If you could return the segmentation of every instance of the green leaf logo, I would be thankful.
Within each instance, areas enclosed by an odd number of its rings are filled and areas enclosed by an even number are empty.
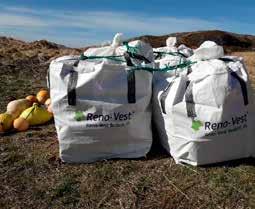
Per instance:
[[[80,121],[85,120],[85,117],[82,111],[78,111],[76,112],[75,113],[75,117],[74,117],[76,121]]]
[[[198,120],[194,120],[193,122],[192,120],[192,126],[191,127],[194,131],[198,131],[199,130],[202,125],[203,127],[203,123],[202,122]]]

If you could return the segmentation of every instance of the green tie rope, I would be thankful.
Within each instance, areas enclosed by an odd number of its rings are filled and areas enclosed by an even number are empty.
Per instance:
[[[119,58],[124,57],[123,55],[115,56],[86,56],[83,54],[81,54],[80,59],[80,60],[95,59],[107,59],[119,62],[126,62],[126,61]]]
[[[136,66],[132,67],[131,70],[144,70],[150,72],[166,72],[175,70],[180,69],[186,68],[196,63],[197,62],[186,61],[182,63],[181,64],[182,59],[180,57],[180,61],[178,65],[172,65],[174,66],[167,65],[163,68],[154,68],[150,67]],[[93,59],[108,59],[120,62],[127,62],[124,60],[118,59],[125,56],[124,55],[114,56],[86,56],[82,54],[80,57],[80,60]]]
[[[175,70],[180,69],[186,68],[191,66],[192,65],[196,63],[196,62],[195,62],[188,61],[184,62],[180,64],[172,66],[166,65],[166,67],[162,68],[156,68],[137,66],[131,69],[134,70],[143,70],[151,72],[166,72]]]
[[[129,46],[128,42],[123,42],[123,45],[127,48],[127,52],[131,53],[132,54],[137,54],[138,52],[138,47]]]

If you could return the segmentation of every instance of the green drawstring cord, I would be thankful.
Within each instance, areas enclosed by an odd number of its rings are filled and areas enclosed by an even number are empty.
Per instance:
[[[185,68],[190,66],[196,63],[197,62],[186,61],[182,63],[182,57],[180,57],[180,60],[178,65],[171,66],[167,65],[163,68],[156,68],[139,66],[135,66],[130,69],[133,70],[143,70],[151,72],[164,72],[176,70],[180,68]],[[83,54],[81,54],[80,59],[80,60],[93,59],[108,59],[120,62],[126,62],[126,60],[122,60],[118,58],[124,57],[124,55],[112,56],[86,56]],[[138,49],[135,47],[131,47],[127,45],[127,50],[128,50],[132,49],[130,53],[132,53]],[[125,45],[126,43],[127,42],[122,43]],[[175,53],[173,54],[177,54],[179,53]],[[164,51],[163,53],[165,53]],[[167,54],[169,54],[168,52]]]
[[[134,68],[131,69],[134,70],[143,70],[151,72],[166,72],[176,70],[180,68],[180,69],[188,67],[196,63],[196,62],[187,61],[185,62],[184,62],[181,64],[176,65],[172,66],[167,65],[166,67],[162,68],[158,68],[144,67],[140,66],[142,67],[137,66]]]
[[[129,46],[128,43],[129,42],[123,42],[123,45],[127,48],[127,52],[131,53],[132,54],[137,54],[138,52],[138,47]]]
[[[86,56],[83,54],[81,54],[80,59],[80,60],[93,59],[108,59],[119,62],[127,62],[124,60],[118,58],[124,57],[123,55],[115,56]]]

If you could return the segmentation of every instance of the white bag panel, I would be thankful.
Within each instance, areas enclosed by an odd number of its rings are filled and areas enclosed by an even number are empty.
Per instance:
[[[144,107],[143,112],[138,106],[142,105],[118,105],[99,102],[89,103],[89,101],[79,101],[76,107],[63,107],[57,112],[55,120],[57,126],[61,128],[59,132],[61,157],[64,161],[79,162],[91,162],[95,160],[107,159],[113,157],[140,157],[145,155],[149,151],[152,140],[150,129],[150,122],[151,114],[149,111],[148,107]],[[79,122],[74,119],[74,113],[77,109],[82,111],[83,107],[85,109],[84,114],[114,115],[120,113],[131,113],[131,120],[119,121],[85,121]],[[110,127],[106,128],[106,126],[118,125],[123,124],[126,126],[120,127]],[[74,152],[72,150],[80,147],[77,145],[81,146],[81,151],[78,150]],[[66,156],[68,152],[70,152],[70,156]],[[69,144],[69,147],[68,147],[64,144]],[[131,149],[133,153],[130,156]],[[86,106],[91,106],[87,108]],[[98,127],[93,127],[94,125]]]
[[[193,90],[194,102],[197,104],[205,105],[209,106],[218,107],[222,106],[226,97],[229,93],[228,85],[227,84],[228,78],[228,74],[216,75],[218,74],[210,76],[209,76],[199,82],[194,82],[193,85]]]
[[[208,76],[213,75],[220,74],[224,74],[228,72],[228,68],[226,64],[223,61],[215,59],[211,59],[213,60],[203,61],[198,61],[194,64],[191,66],[192,72],[193,73],[189,74],[189,78],[191,81],[195,81],[195,82],[203,79]]]
[[[252,152],[251,147],[251,131],[245,126],[252,126],[251,122],[248,118],[246,122],[240,123],[240,125],[232,125],[232,116],[235,121],[237,117],[247,117],[247,109],[237,113],[235,112],[231,114],[222,114],[222,109],[212,108],[210,109],[206,106],[196,105],[196,110],[197,116],[195,120],[200,121],[203,125],[196,131],[192,129],[192,118],[187,118],[186,111],[186,105],[184,103],[174,106],[173,121],[174,126],[173,129],[175,131],[168,134],[172,136],[169,140],[169,145],[171,148],[171,153],[177,163],[180,162],[189,163],[193,165],[201,165],[215,163],[230,160],[250,157]]]
[[[94,56],[96,54],[98,56],[108,56],[115,55],[116,47],[114,47],[110,45],[110,46],[101,47],[95,48],[91,48],[87,49],[84,53],[85,56]]]
[[[166,55],[165,57],[159,60],[154,61],[158,63],[159,63],[159,68],[163,68],[167,66],[174,66],[182,63],[184,59],[178,56]]]
[[[147,114],[145,113],[137,114],[128,124],[123,127],[117,127],[105,128],[104,126],[101,128],[86,128],[83,126],[81,127],[72,125],[64,126],[60,129],[59,138],[61,138],[60,145],[60,153],[61,157],[64,161],[71,162],[92,162],[94,161],[112,158],[135,158],[144,156],[149,150],[151,145],[152,139],[151,132],[146,131],[150,129],[150,122],[146,123],[145,124],[144,120],[150,121],[151,116],[149,112]],[[112,125],[106,123],[102,125]]]
[[[174,53],[178,52],[177,48],[175,47],[171,47],[163,46],[165,47],[154,48],[154,51],[159,52]],[[166,56],[165,54],[164,56]]]
[[[69,59],[70,61],[71,62],[78,59],[80,57],[76,55],[67,55],[65,56],[64,56],[57,58],[51,62],[54,63],[60,63],[58,62],[65,61],[63,62],[67,63]]]
[[[79,98],[88,100],[97,101],[102,101],[112,103],[117,103],[124,104],[127,102],[127,98],[126,94],[127,90],[127,85],[120,85],[120,83],[127,84],[127,74],[124,66],[110,65],[103,63],[95,66],[95,72],[79,74],[76,91],[79,96]]]

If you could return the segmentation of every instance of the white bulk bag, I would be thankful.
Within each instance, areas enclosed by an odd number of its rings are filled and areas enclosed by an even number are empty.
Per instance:
[[[85,162],[85,163],[112,158],[135,158],[145,156],[150,149],[152,143],[151,122],[151,98],[152,92],[151,87],[152,77],[152,73],[142,70],[134,71],[124,62],[120,62],[109,59],[89,59],[89,56],[115,56],[121,51],[125,51],[123,46],[113,44],[110,46],[91,49],[84,53],[86,60],[81,60],[76,56],[67,56],[56,59],[51,62],[49,71],[51,97],[56,129],[58,135],[61,159],[65,162]],[[146,56],[146,59],[153,61],[153,54],[152,49],[149,45],[139,41],[129,43],[129,45],[136,47],[138,54]],[[139,62],[132,58],[131,58],[131,62]]]
[[[177,40],[177,38],[175,37],[168,37],[166,40],[166,46],[162,47],[156,48],[153,49],[155,57],[154,55],[154,58],[155,60],[160,59],[168,55],[167,54],[167,53],[171,54],[172,53],[177,53],[177,50],[178,52],[176,45],[175,47]],[[158,52],[162,52],[162,54],[156,53]]]
[[[158,122],[157,127],[162,127],[159,129],[162,144],[173,157],[177,163],[187,163],[193,165],[202,165],[243,158],[250,157],[255,154],[254,131],[254,114],[252,109],[253,101],[248,87],[249,83],[247,73],[243,64],[238,58],[224,57],[220,59],[212,59],[222,55],[222,51],[219,46],[212,48],[208,47],[209,52],[205,50],[197,56],[196,51],[192,59],[198,62],[192,65],[190,75],[181,75],[178,77],[168,78],[163,81],[154,84],[153,97],[153,103],[154,123]],[[198,59],[199,56],[209,59],[204,61]]]
[[[193,50],[185,45],[183,44],[177,47],[176,45],[177,43],[177,38],[175,37],[168,37],[166,41],[166,46],[157,48],[154,48],[154,53],[155,55],[154,60],[161,59],[166,56],[176,56],[174,55],[185,57],[187,58],[193,55]],[[157,52],[162,52],[161,56],[159,56]]]
[[[183,63],[187,61],[187,58],[191,56],[193,53],[192,49],[189,48],[184,45],[180,45],[178,48],[175,46],[177,41],[177,37],[169,37],[166,41],[166,45],[165,47],[155,48],[154,51],[154,57],[156,65],[159,68],[164,68],[167,66],[175,66]],[[170,71],[165,74],[168,76],[174,76],[188,69],[181,68],[173,71]],[[155,78],[162,76],[160,75],[161,73],[156,72],[154,77],[157,77]]]

